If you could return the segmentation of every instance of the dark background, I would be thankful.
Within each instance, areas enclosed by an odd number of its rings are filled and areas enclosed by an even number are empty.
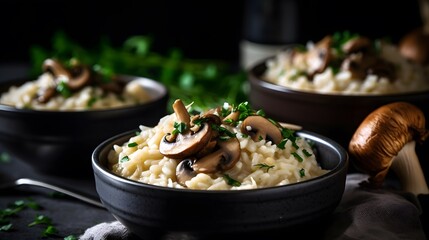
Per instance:
[[[8,1],[0,2],[0,63],[9,62],[29,62],[29,48],[35,44],[49,49],[54,32],[61,30],[65,32],[70,38],[87,48],[96,47],[102,37],[108,38],[113,45],[119,46],[131,35],[152,35],[154,39],[153,50],[165,52],[174,47],[181,48],[188,58],[210,58],[223,59],[235,62],[239,61],[239,41],[245,39],[268,43],[304,43],[310,40],[320,40],[324,35],[339,31],[348,30],[372,37],[388,37],[397,42],[404,33],[421,24],[417,0],[400,0],[396,1],[378,0],[349,1],[283,0],[214,0],[197,1],[187,0],[169,1],[165,0],[143,1],[104,1],[95,3],[94,1]],[[270,16],[270,21],[265,17]]]

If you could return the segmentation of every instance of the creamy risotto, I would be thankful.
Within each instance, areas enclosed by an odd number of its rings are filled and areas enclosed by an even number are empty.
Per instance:
[[[352,36],[336,35],[329,35],[316,43],[310,42],[303,48],[294,47],[281,52],[267,62],[267,69],[263,76],[264,79],[279,85],[294,89],[331,94],[381,94],[402,93],[429,90],[429,81],[427,77],[429,73],[429,67],[411,62],[401,55],[396,45],[381,41],[373,41],[365,37],[356,35]]]
[[[26,82],[19,86],[11,86],[7,92],[1,94],[0,103],[18,108],[22,108],[38,110],[57,110],[61,111],[80,110],[89,110],[104,109],[122,107],[135,105],[149,101],[150,97],[146,90],[137,82],[121,82],[113,78],[108,81],[86,66],[78,64],[71,68],[65,67],[61,62],[51,59],[47,59],[43,64],[44,73],[34,80]]]
[[[322,175],[328,171],[321,168],[318,163],[310,142],[303,138],[297,137],[294,130],[283,127],[278,123],[265,117],[261,113],[250,109],[247,102],[235,106],[225,105],[200,114],[190,116],[187,109],[179,99],[172,105],[175,112],[162,118],[156,126],[152,128],[140,126],[141,131],[122,145],[115,145],[108,156],[110,169],[116,174],[130,179],[150,184],[175,188],[182,188],[208,190],[231,190],[261,188],[282,185],[304,181]]]

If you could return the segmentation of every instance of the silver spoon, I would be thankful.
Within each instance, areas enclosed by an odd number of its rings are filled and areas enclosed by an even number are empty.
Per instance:
[[[58,186],[32,179],[26,178],[20,178],[13,181],[8,182],[4,183],[0,183],[0,189],[6,189],[20,186],[25,185],[36,186],[45,188],[59,192],[69,196],[80,200],[93,205],[97,207],[104,208],[103,204],[100,202],[96,200],[90,198],[78,193],[74,192],[71,191]]]

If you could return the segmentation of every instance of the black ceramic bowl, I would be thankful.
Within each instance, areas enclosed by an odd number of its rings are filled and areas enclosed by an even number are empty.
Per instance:
[[[134,135],[134,132],[127,132],[113,137],[100,144],[93,153],[92,162],[95,178],[96,190],[104,206],[125,226],[133,233],[145,239],[154,239],[163,235],[186,234],[205,237],[209,236],[224,239],[228,236],[250,237],[255,233],[262,232],[264,237],[279,229],[290,229],[299,225],[306,225],[307,230],[311,229],[307,223],[329,217],[341,200],[345,185],[346,174],[348,166],[348,156],[345,150],[340,145],[328,138],[306,131],[300,131],[298,135],[314,141],[318,160],[323,168],[331,170],[330,172],[310,180],[298,183],[276,187],[248,190],[195,190],[160,187],[131,180],[113,174],[107,167],[107,155],[114,144],[121,145]]]
[[[144,78],[124,75],[120,77],[126,81],[136,80],[148,91],[152,98],[150,102],[130,107],[105,110],[71,111],[42,111],[22,109],[4,105],[0,105],[0,143],[6,152],[32,166],[36,170],[43,173],[73,177],[92,177],[91,158],[91,153],[99,143],[114,135],[134,128],[140,124],[150,126],[157,124],[160,118],[167,113],[168,90],[161,84],[153,80]],[[0,88],[1,93],[7,91],[11,85],[16,85],[28,80],[2,82]]]
[[[309,92],[295,90],[266,81],[261,78],[267,68],[266,63],[268,59],[263,59],[248,70],[248,78],[250,86],[249,101],[253,108],[258,109],[263,109],[267,115],[279,121],[300,125],[304,129],[318,133],[333,139],[347,149],[352,136],[365,117],[377,108],[388,103],[399,101],[403,101],[411,103],[420,108],[424,113],[427,120],[429,121],[429,91],[404,94],[376,95],[348,95],[324,94]],[[417,146],[420,158],[424,159],[429,157],[429,140],[422,145]],[[429,163],[426,161],[421,161],[424,168],[429,172]]]

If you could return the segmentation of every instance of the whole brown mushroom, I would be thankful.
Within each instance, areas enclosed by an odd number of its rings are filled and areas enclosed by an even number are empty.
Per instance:
[[[421,194],[428,194],[429,190],[417,155],[415,151],[415,146],[416,142],[420,143],[426,140],[429,135],[429,130],[425,128],[425,117],[423,113],[419,108],[412,104],[404,102],[394,102],[380,107],[369,114],[360,125],[355,132],[349,144],[348,150],[352,160],[357,169],[370,175],[366,186],[377,188],[381,187],[390,168],[396,174],[402,186],[403,190],[410,192],[416,195]]]

